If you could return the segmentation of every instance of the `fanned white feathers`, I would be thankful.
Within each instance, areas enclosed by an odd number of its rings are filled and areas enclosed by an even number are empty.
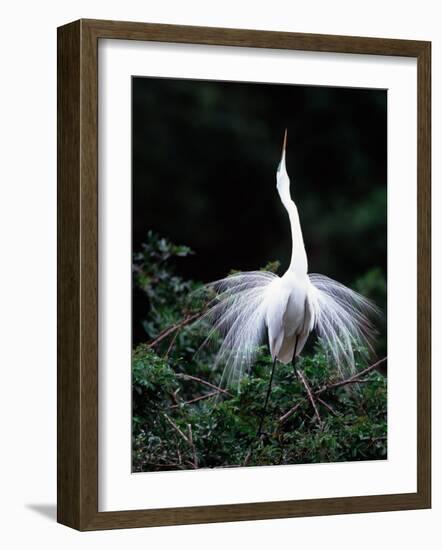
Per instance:
[[[268,341],[272,356],[285,363],[291,362],[295,353],[300,354],[311,331],[315,328],[325,353],[329,356],[330,366],[343,373],[355,372],[355,350],[372,350],[372,342],[376,332],[369,316],[378,312],[374,304],[356,292],[325,276],[314,274],[308,276],[306,292],[298,291],[307,306],[300,313],[298,323],[287,319],[290,303],[297,289],[288,292],[285,278],[266,271],[253,271],[237,273],[205,286],[216,293],[202,319],[209,323],[211,329],[203,345],[215,337],[220,337],[221,344],[216,355],[214,367],[223,364],[222,387],[238,384],[254,362],[260,347]]]
[[[228,386],[239,382],[255,359],[259,346],[263,344],[265,339],[265,323],[267,310],[269,302],[269,289],[272,282],[279,278],[274,273],[261,271],[236,273],[225,278],[208,284],[204,289],[215,292],[215,296],[208,305],[208,310],[200,320],[209,322],[211,329],[203,345],[210,341],[214,336],[221,337],[222,342],[216,355],[214,367],[223,364],[224,368],[221,385]]]
[[[355,369],[355,351],[363,350],[367,353],[373,352],[373,342],[377,332],[371,321],[372,317],[380,315],[380,311],[375,304],[358,293],[335,281],[325,276],[317,274],[309,274],[310,279],[316,331],[322,342],[324,350],[329,356],[333,365],[343,374],[353,373]]]
[[[289,270],[281,277],[266,271],[239,272],[205,286],[216,294],[202,318],[212,326],[205,343],[215,336],[221,338],[221,343],[215,359],[215,366],[222,364],[224,368],[221,384],[227,386],[239,382],[254,361],[259,348],[267,339],[272,357],[286,363],[300,354],[311,331],[315,329],[332,366],[342,372],[353,372],[355,368],[355,351],[372,350],[372,342],[375,332],[369,316],[378,311],[374,304],[354,291],[327,277],[315,274],[308,275],[308,264],[298,211],[290,193],[290,182],[286,169],[285,159],[286,137],[285,133],[281,160],[277,172],[277,189],[282,203],[288,214],[292,237],[292,255]]]

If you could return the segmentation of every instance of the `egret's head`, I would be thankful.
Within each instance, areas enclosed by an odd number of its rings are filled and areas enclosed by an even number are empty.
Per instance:
[[[286,170],[286,164],[285,159],[286,155],[287,129],[285,131],[283,143],[282,154],[280,162],[278,166],[276,175],[277,185],[277,189],[281,198],[282,202],[284,202],[291,199],[290,192],[290,180]]]

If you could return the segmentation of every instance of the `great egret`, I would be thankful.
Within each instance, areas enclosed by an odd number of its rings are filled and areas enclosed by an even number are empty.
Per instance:
[[[319,415],[312,393],[302,372],[296,368],[296,359],[302,351],[310,333],[315,329],[331,361],[339,371],[355,371],[354,349],[371,349],[375,330],[369,318],[370,313],[379,312],[373,303],[354,291],[323,275],[308,274],[308,264],[297,206],[292,199],[290,191],[290,181],[286,168],[287,129],[284,135],[282,154],[276,174],[277,189],[281,201],[289,216],[292,241],[292,253],[289,268],[281,277],[271,272],[261,271],[239,272],[205,286],[216,293],[203,317],[212,326],[206,342],[215,334],[221,335],[222,341],[215,360],[216,365],[225,364],[221,384],[226,385],[240,381],[255,359],[257,351],[267,335],[269,348],[273,361],[271,375],[258,433],[260,434],[271,388],[276,360],[286,364],[293,361],[295,372],[302,380],[319,420]]]

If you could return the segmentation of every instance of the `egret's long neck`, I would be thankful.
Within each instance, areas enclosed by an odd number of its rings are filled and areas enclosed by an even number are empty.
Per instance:
[[[308,264],[299,216],[297,207],[294,202],[290,197],[290,196],[281,197],[282,202],[288,213],[291,227],[292,245],[292,255],[289,270],[302,275],[307,274],[308,268]]]

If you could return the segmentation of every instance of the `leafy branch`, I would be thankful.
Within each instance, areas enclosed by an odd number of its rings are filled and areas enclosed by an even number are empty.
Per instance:
[[[202,288],[200,283],[180,278],[175,271],[180,259],[191,253],[189,248],[177,246],[150,233],[140,252],[134,255],[134,284],[146,297],[146,313],[141,328],[146,336],[134,348],[132,361],[133,415],[132,463],[134,471],[156,471],[219,467],[219,466],[289,464],[357,460],[385,459],[387,451],[387,429],[386,414],[387,392],[386,379],[376,370],[387,362],[385,358],[347,378],[340,380],[332,379],[327,358],[319,347],[305,351],[297,366],[311,390],[311,396],[316,403],[317,416],[301,376],[294,377],[292,365],[278,365],[264,426],[267,430],[264,437],[257,442],[255,437],[271,370],[272,360],[264,346],[260,351],[252,370],[241,383],[239,390],[219,386],[223,367],[215,363],[213,350],[209,346],[201,348],[201,331],[190,328],[205,312],[204,296],[195,290]],[[345,391],[355,383],[359,386],[357,392]]]

